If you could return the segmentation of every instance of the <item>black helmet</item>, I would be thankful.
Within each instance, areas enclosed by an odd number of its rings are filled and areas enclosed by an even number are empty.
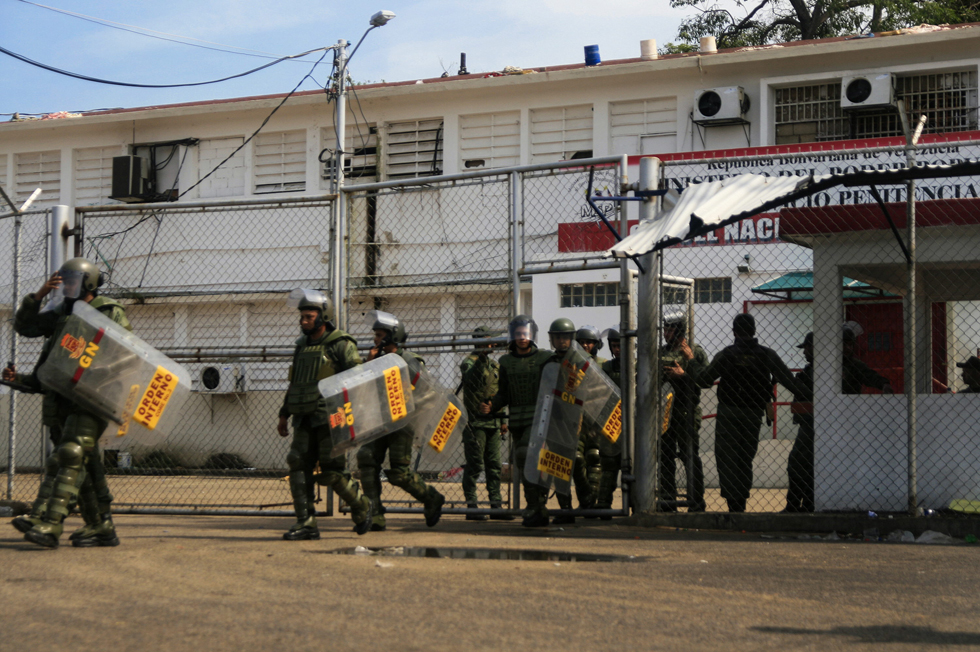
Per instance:
[[[518,329],[525,327],[529,329],[530,338],[529,339],[533,341],[537,338],[538,328],[534,320],[529,315],[521,314],[512,319],[509,324],[508,331],[508,340],[513,343],[516,339],[515,334]]]
[[[601,335],[596,327],[589,325],[584,325],[578,329],[575,335],[575,340],[581,344],[584,342],[594,342],[596,345],[595,352],[601,350],[603,346]]]
[[[98,288],[104,284],[104,277],[95,265],[85,258],[78,257],[68,260],[61,266],[59,273],[62,280],[62,292],[65,298],[70,300],[84,297],[88,292],[97,293]]]
[[[401,345],[407,341],[407,332],[403,323],[393,314],[382,311],[371,311],[368,315],[368,320],[372,325],[372,330],[380,330],[385,331],[389,334],[382,341],[379,346],[383,347],[392,344]]]
[[[322,325],[328,322],[331,322],[334,317],[333,303],[324,293],[318,290],[303,288],[298,288],[291,291],[287,299],[287,307],[301,311],[308,310],[314,310],[319,312],[319,316],[314,325],[314,329],[318,329]]]
[[[620,342],[621,337],[620,332],[617,327],[612,327],[605,330],[601,335],[609,342],[611,347],[613,342]]]

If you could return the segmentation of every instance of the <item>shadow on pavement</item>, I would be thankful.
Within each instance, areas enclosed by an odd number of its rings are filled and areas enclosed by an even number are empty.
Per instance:
[[[922,627],[898,625],[873,625],[857,627],[837,627],[826,630],[774,627],[756,627],[750,628],[756,631],[773,634],[790,634],[804,636],[825,635],[851,638],[853,643],[909,643],[923,645],[948,645],[969,646],[980,645],[980,633],[972,632],[944,632],[928,627]]]

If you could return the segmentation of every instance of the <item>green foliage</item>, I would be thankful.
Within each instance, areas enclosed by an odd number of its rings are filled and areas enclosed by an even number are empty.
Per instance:
[[[980,22],[980,0],[735,0],[735,6],[718,4],[716,0],[671,0],[671,7],[689,7],[697,13],[681,22],[678,32],[679,44],[671,43],[663,50],[664,54],[683,52],[683,47],[696,49],[702,36],[715,36],[719,48],[732,48],[893,30],[923,24],[957,24],[967,22]]]

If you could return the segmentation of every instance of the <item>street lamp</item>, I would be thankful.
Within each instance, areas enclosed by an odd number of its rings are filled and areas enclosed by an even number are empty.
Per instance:
[[[346,72],[347,64],[354,55],[369,32],[388,23],[396,14],[385,9],[374,14],[370,20],[370,26],[361,37],[349,56],[346,54],[347,40],[339,39],[335,47],[337,75],[336,92],[337,96],[335,121],[334,188],[337,197],[334,203],[334,222],[331,261],[332,272],[331,287],[335,308],[335,319],[338,327],[346,326],[345,318],[346,307],[342,301],[343,291],[344,265],[345,209],[342,193],[344,181],[344,150],[346,127]]]

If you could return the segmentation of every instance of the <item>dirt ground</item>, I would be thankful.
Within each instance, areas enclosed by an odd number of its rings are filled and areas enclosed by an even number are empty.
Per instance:
[[[45,550],[28,543],[6,522],[0,525],[0,651],[25,649],[116,650],[496,650],[654,649],[659,650],[901,650],[980,649],[975,547],[798,540],[797,535],[739,534],[643,528],[614,521],[579,520],[575,525],[528,531],[516,521],[467,522],[460,516],[447,516],[431,530],[417,515],[389,515],[388,531],[357,537],[346,517],[321,518],[322,540],[293,543],[280,540],[291,519],[282,517],[153,516],[121,514],[115,519],[122,544],[114,548]],[[509,560],[442,558],[436,553],[450,548],[621,555],[618,561]],[[359,546],[428,548],[429,557],[333,554]],[[69,529],[80,526],[77,516],[70,518]]]

